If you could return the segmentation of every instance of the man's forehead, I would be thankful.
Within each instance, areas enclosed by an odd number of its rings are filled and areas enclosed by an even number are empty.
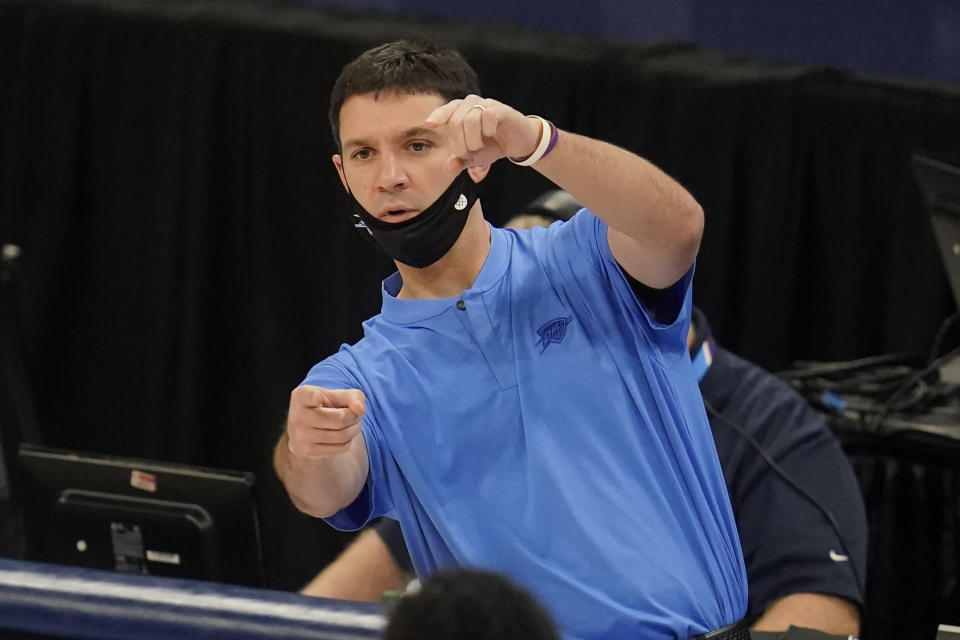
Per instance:
[[[357,94],[345,100],[340,112],[340,132],[343,145],[347,146],[358,140],[367,141],[372,138],[398,138],[424,135],[437,136],[436,132],[423,126],[424,121],[434,109],[447,103],[440,95],[419,93],[415,94],[393,91],[377,93]]]

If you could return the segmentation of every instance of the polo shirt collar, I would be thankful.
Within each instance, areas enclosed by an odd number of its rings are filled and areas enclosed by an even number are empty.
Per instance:
[[[491,236],[491,246],[487,257],[473,285],[459,296],[451,298],[413,299],[400,299],[396,297],[402,286],[402,279],[399,272],[394,273],[382,282],[382,305],[381,316],[387,321],[398,324],[410,324],[438,315],[455,306],[456,302],[464,297],[483,292],[497,284],[503,276],[510,262],[510,248],[514,238],[508,231],[490,226]]]

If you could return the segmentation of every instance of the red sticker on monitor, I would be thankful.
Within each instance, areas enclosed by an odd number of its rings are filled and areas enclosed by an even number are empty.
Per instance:
[[[130,483],[132,487],[151,492],[156,492],[156,476],[136,470],[131,470],[131,474]]]

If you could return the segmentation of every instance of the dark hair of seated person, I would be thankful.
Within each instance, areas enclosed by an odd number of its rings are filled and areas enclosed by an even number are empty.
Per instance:
[[[559,636],[549,615],[531,594],[502,575],[474,569],[457,569],[437,572],[424,582],[418,592],[400,598],[389,617],[382,640],[559,640]]]

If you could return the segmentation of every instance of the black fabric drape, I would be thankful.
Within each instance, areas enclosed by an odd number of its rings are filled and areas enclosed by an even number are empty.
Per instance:
[[[879,442],[857,434],[845,434],[845,447],[861,486],[867,510],[870,534],[868,556],[867,611],[861,636],[866,640],[908,638],[935,638],[938,624],[960,625],[960,470],[960,444],[933,441],[919,444],[907,436]]]
[[[4,29],[17,34],[16,67],[7,75],[0,200],[9,235],[24,247],[17,288],[26,355],[46,445],[251,470],[260,478],[270,584],[293,588],[339,549],[345,537],[292,510],[270,467],[270,452],[284,417],[288,393],[316,360],[359,335],[359,323],[377,308],[377,283],[390,264],[367,248],[343,220],[337,179],[329,167],[330,140],[323,116],[337,65],[310,41],[251,26],[243,29],[213,20],[169,19],[78,7],[32,5],[1,9]]]
[[[960,88],[908,86],[817,68],[782,67],[751,60],[738,60],[686,45],[639,51],[612,51],[603,62],[604,73],[591,74],[592,89],[579,92],[581,131],[616,142],[646,156],[677,177],[699,198],[706,211],[706,230],[698,262],[695,297],[725,341],[746,357],[775,370],[798,358],[835,360],[888,352],[925,353],[938,326],[953,308],[926,215],[909,173],[909,153],[920,150],[945,158],[960,158]]]
[[[938,325],[954,308],[924,210],[909,173],[908,154],[919,150],[956,164],[960,159],[960,87],[945,85],[914,85],[819,68],[790,67],[723,55],[682,43],[634,45],[524,31],[505,25],[448,24],[328,10],[222,2],[142,0],[0,1],[0,242],[17,242],[25,251],[15,285],[19,324],[43,441],[53,446],[252,470],[261,481],[269,583],[277,588],[296,588],[333,557],[348,537],[292,510],[268,459],[292,389],[316,361],[360,335],[360,322],[378,310],[379,282],[392,268],[350,228],[343,193],[329,160],[333,147],[326,124],[327,96],[340,67],[365,47],[400,36],[426,36],[456,44],[477,68],[487,94],[573,130],[606,139],[647,156],[690,187],[706,210],[707,227],[697,268],[696,299],[727,346],[774,370],[797,358],[832,360],[885,352],[926,353]],[[534,171],[498,164],[483,185],[484,209],[499,224],[550,185]]]

